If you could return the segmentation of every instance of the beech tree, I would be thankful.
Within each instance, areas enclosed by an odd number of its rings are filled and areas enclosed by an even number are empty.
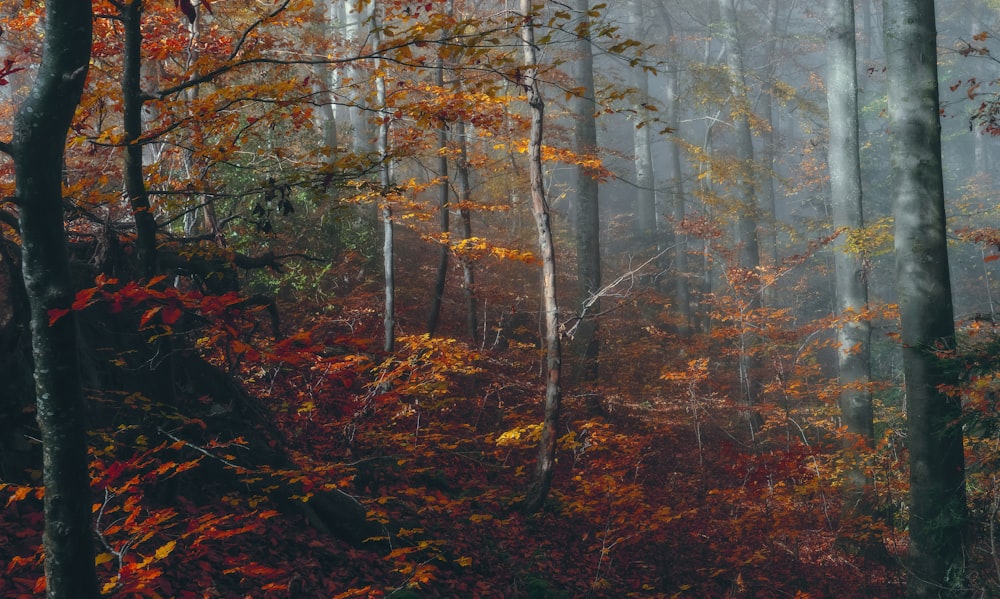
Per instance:
[[[829,121],[829,142],[828,161],[830,176],[830,191],[834,228],[842,232],[835,256],[837,311],[841,321],[837,336],[839,376],[841,387],[840,408],[849,436],[844,443],[849,447],[854,447],[859,439],[870,449],[874,443],[872,397],[869,389],[871,328],[865,312],[868,302],[867,273],[861,251],[849,243],[850,238],[864,226],[860,158],[854,10],[852,0],[827,0],[829,20],[828,43],[829,71],[827,89]],[[862,508],[865,489],[872,482],[860,466],[848,471],[849,498],[846,503],[850,509]]]
[[[545,105],[537,76],[538,65],[534,28],[535,11],[531,0],[520,0],[521,33],[524,61],[524,70],[521,83],[526,94],[530,111],[530,134],[528,146],[531,210],[535,221],[540,257],[542,261],[542,296],[544,323],[545,386],[544,415],[534,477],[524,502],[525,513],[534,513],[542,507],[550,489],[555,467],[555,454],[561,399],[561,344],[558,319],[555,254],[548,206],[546,201],[542,165],[542,146]]]
[[[885,45],[887,58],[893,201],[895,224],[896,285],[898,293],[908,429],[907,442],[910,458],[908,596],[912,599],[935,597],[958,597],[964,593],[966,552],[963,539],[967,516],[960,400],[944,388],[959,381],[947,359],[956,346],[947,243],[941,152],[935,10],[934,0],[885,0]]]
[[[576,165],[576,180],[575,233],[577,257],[578,294],[577,298],[579,323],[574,338],[576,349],[575,353],[581,361],[576,379],[596,379],[598,374],[599,342],[597,336],[597,316],[600,312],[601,264],[600,241],[599,186],[593,173],[583,165]],[[595,97],[591,30],[590,0],[576,0],[575,7],[579,17],[576,33],[576,76],[580,94],[574,100],[576,151],[582,155],[597,151],[596,101]]]
[[[67,134],[83,92],[91,55],[93,10],[91,3],[74,0],[51,0],[46,3],[43,53],[32,90],[16,112],[12,140],[0,146],[14,161],[23,278],[29,301],[37,417],[43,449],[45,580],[48,599],[98,598],[92,539],[90,488],[84,400],[79,371],[76,320],[69,311],[75,293],[70,273],[62,191],[64,155]]]

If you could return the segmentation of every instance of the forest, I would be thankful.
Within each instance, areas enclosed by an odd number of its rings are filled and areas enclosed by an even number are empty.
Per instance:
[[[992,289],[999,293],[1000,219],[993,162],[1000,158],[1000,5],[994,0],[558,0],[3,0],[0,16],[0,594],[11,599],[182,598],[870,598],[1000,598],[1000,317]]]

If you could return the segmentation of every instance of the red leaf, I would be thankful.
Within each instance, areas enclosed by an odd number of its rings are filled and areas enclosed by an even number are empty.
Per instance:
[[[148,323],[151,318],[157,313],[161,311],[161,306],[154,306],[146,311],[141,318],[139,324],[140,329],[144,328]]]
[[[178,306],[174,305],[168,305],[162,309],[161,314],[163,323],[169,325],[174,324],[181,316],[182,312]]]
[[[98,289],[96,287],[80,290],[76,295],[75,300],[72,305],[72,309],[77,310],[81,310],[92,304],[93,297]]]
[[[984,262],[989,262],[994,261],[1000,259],[1000,255],[989,255],[984,257]]]
[[[57,321],[72,310],[66,309],[51,309],[48,311],[49,321],[49,326],[51,326]]]

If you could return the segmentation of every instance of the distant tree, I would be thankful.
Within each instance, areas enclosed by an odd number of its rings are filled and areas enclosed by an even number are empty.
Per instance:
[[[76,0],[50,0],[45,4],[44,49],[34,86],[16,112],[12,139],[0,147],[13,158],[15,169],[15,202],[18,207],[23,277],[29,301],[37,417],[42,439],[45,527],[44,532],[46,595],[49,599],[94,598],[99,596],[95,571],[84,400],[80,378],[76,321],[70,310],[74,297],[63,217],[65,212],[62,193],[64,154],[67,134],[82,95],[90,61],[93,23],[93,4]]]
[[[673,61],[665,71],[664,103],[665,107],[665,123],[678,137],[666,146],[666,181],[670,213],[674,230],[674,248],[673,255],[676,278],[674,285],[674,301],[678,315],[680,330],[685,335],[690,333],[692,322],[688,258],[688,239],[681,226],[686,216],[686,202],[681,160],[681,154],[679,129],[680,95],[680,78],[681,69],[678,49],[674,33],[673,20],[666,8],[664,1],[660,0],[656,6],[665,28],[667,39],[668,61]]]
[[[956,348],[947,244],[941,152],[935,14],[934,0],[886,0],[885,5],[885,45],[887,57],[893,198],[894,202],[896,271],[908,424],[907,443],[910,456],[909,555],[908,597],[961,597],[965,577],[963,535],[967,520],[962,428],[958,423],[961,413],[960,400],[942,389],[957,382],[957,374],[950,369],[947,354]]]
[[[642,251],[649,249],[657,232],[657,215],[655,195],[655,178],[652,154],[652,140],[650,124],[650,109],[648,65],[642,62],[632,68],[632,81],[635,91],[632,108],[634,112],[633,133],[633,158],[636,194],[635,216],[638,245]],[[643,0],[630,0],[628,7],[631,25],[629,33],[634,40],[644,39],[645,10]]]
[[[754,155],[753,140],[750,125],[750,103],[747,92],[743,47],[740,42],[737,17],[733,0],[720,0],[719,5],[726,60],[729,73],[729,86],[733,100],[731,111],[732,127],[734,136],[735,186],[737,201],[736,210],[736,242],[738,246],[737,266],[752,280],[756,279],[760,256],[757,227],[758,209],[755,191]],[[741,333],[739,363],[739,373],[744,404],[751,405],[757,401],[758,389],[751,376],[757,365],[752,347],[754,343],[751,332]],[[759,304],[759,297],[755,297],[755,304]]]
[[[599,185],[593,173],[583,165],[576,165],[576,186],[575,227],[577,258],[578,292],[577,298],[579,315],[581,320],[574,337],[575,351],[580,363],[576,379],[595,379],[598,374],[599,345],[597,335],[597,315],[600,311],[601,264],[600,243]],[[581,93],[574,99],[576,150],[582,155],[597,151],[596,102],[595,97],[592,41],[590,35],[590,0],[577,0],[575,7],[580,19],[577,25],[576,78]]]

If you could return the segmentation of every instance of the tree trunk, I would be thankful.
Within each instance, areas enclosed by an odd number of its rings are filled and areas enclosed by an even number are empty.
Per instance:
[[[42,438],[45,527],[44,531],[46,595],[49,599],[96,598],[98,593],[94,561],[84,399],[80,379],[75,316],[70,312],[50,323],[51,310],[69,310],[74,297],[67,250],[62,190],[64,151],[67,132],[82,94],[91,52],[93,10],[91,3],[74,0],[48,0],[45,13],[45,48],[34,86],[15,116],[13,136],[9,149],[15,164],[16,198],[22,244],[22,272],[30,303],[37,418]]]
[[[750,106],[747,94],[743,53],[739,38],[738,25],[733,0],[720,0],[720,14],[734,105],[732,109],[732,124],[735,137],[735,159],[737,163],[735,188],[737,197],[736,216],[736,242],[738,249],[737,267],[746,275],[743,292],[752,294],[745,308],[747,313],[760,304],[760,297],[754,288],[758,279],[756,271],[760,261],[757,227],[758,208],[755,193],[754,154],[753,143],[748,114]],[[753,372],[756,368],[755,348],[756,340],[750,326],[745,321],[741,326],[739,357],[739,372],[743,401],[748,407],[757,402],[758,386],[753,379]],[[751,414],[751,429],[753,433],[759,424],[759,416]]]
[[[759,181],[760,209],[764,223],[762,230],[764,237],[764,251],[768,266],[775,270],[779,264],[778,229],[775,183],[776,130],[777,126],[774,108],[775,79],[774,71],[781,60],[776,56],[778,35],[778,0],[768,0],[767,12],[768,16],[768,36],[765,46],[765,55],[768,66],[765,70],[763,85],[765,89],[760,98],[760,118],[768,126],[761,133],[761,147],[760,166],[757,181]],[[765,305],[774,305],[775,288],[769,285],[763,292]]]
[[[561,350],[557,319],[558,311],[556,296],[555,255],[548,208],[543,185],[542,152],[544,105],[537,78],[537,58],[534,37],[534,14],[531,0],[519,0],[523,21],[521,30],[525,69],[522,82],[531,112],[531,125],[529,143],[529,167],[532,211],[536,225],[542,268],[542,295],[544,319],[544,346],[546,361],[546,388],[543,425],[534,477],[524,502],[524,511],[529,514],[537,512],[543,505],[550,489],[554,472],[556,443],[561,397]]]
[[[389,137],[391,117],[387,105],[386,83],[384,75],[378,74],[376,78],[376,91],[379,108],[379,123],[378,148],[380,163],[380,182],[382,194],[380,212],[383,224],[383,257],[385,306],[384,307],[384,351],[389,352],[393,351],[395,344],[394,225],[390,194],[392,176],[389,152]],[[381,30],[380,7],[373,2],[373,18],[372,29],[376,49],[381,46],[382,36]],[[380,73],[382,66],[381,56],[376,55],[375,66],[376,73]]]
[[[655,190],[649,121],[649,110],[645,107],[649,104],[648,75],[642,64],[632,68],[633,83],[636,90],[633,106],[636,120],[633,124],[633,156],[636,192],[636,228],[639,251],[648,251],[655,241],[657,217],[656,213]],[[639,40],[643,40],[643,4],[641,0],[630,0],[631,38]]]
[[[686,205],[682,175],[681,152],[678,144],[672,141],[666,146],[667,162],[666,176],[672,224],[674,231],[674,247],[673,256],[676,279],[674,286],[674,300],[679,322],[679,332],[686,337],[693,327],[688,267],[688,245],[687,236],[681,227],[686,215]],[[668,62],[672,60],[677,61],[674,66],[668,66],[664,74],[666,82],[664,87],[665,123],[681,141],[679,134],[680,56],[674,36],[672,20],[666,8],[664,0],[657,2],[657,9],[663,22],[667,37]]]
[[[573,352],[579,363],[574,379],[594,381],[598,378],[599,341],[597,335],[598,322],[596,317],[600,312],[601,265],[600,242],[599,185],[592,173],[582,166],[577,166],[576,171],[577,198],[575,231],[576,239],[578,284],[577,306],[579,321],[573,341],[575,348]],[[593,54],[590,36],[590,0],[576,0],[576,10],[581,20],[578,25],[577,54],[577,82],[583,93],[574,100],[576,149],[581,155],[597,151],[596,106],[593,67]]]
[[[142,44],[141,24],[143,9],[143,0],[135,0],[122,4],[121,15],[125,38],[123,58],[122,90],[125,155],[124,182],[131,209],[136,226],[136,246],[142,277],[148,280],[158,274],[157,244],[156,239],[157,226],[150,204],[143,171],[143,146],[139,141],[143,132],[142,109],[145,102],[141,88]]]
[[[965,578],[964,565],[966,552],[963,542],[967,516],[960,400],[942,391],[942,386],[956,384],[957,377],[940,353],[955,349],[955,334],[947,247],[941,153],[935,17],[933,0],[886,0],[884,6],[891,145],[892,186],[894,203],[896,271],[907,410],[910,475],[908,596],[913,599],[929,597],[958,597]]]
[[[448,169],[448,145],[447,124],[443,117],[438,128],[438,168],[439,188],[439,219],[441,231],[446,238],[450,232],[450,183]],[[440,244],[438,264],[433,291],[432,303],[428,318],[427,329],[428,334],[433,336],[438,326],[446,283],[450,250],[449,245],[446,241]],[[436,68],[436,82],[439,89],[443,89],[444,81],[444,59],[439,56]]]
[[[458,140],[458,159],[456,163],[456,177],[457,193],[460,206],[462,240],[469,240],[472,236],[472,228],[470,204],[471,200],[470,168],[467,156],[466,128],[464,122],[460,121],[456,125],[456,136]],[[463,290],[466,302],[466,322],[470,338],[474,340],[478,333],[478,310],[475,292],[475,272],[472,261],[466,257],[461,259],[463,270]]]
[[[867,276],[863,256],[847,247],[847,235],[864,227],[859,140],[858,92],[856,63],[855,18],[853,0],[826,0],[830,24],[827,43],[828,69],[827,93],[829,120],[829,143],[828,158],[833,225],[840,233],[834,254],[837,303],[836,311],[842,323],[837,338],[840,393],[840,411],[848,433],[843,445],[850,454],[860,439],[866,448],[874,448],[872,396],[869,387],[871,326],[864,313],[868,303]],[[869,491],[873,482],[862,464],[854,456],[853,465],[845,473],[845,513],[848,517],[869,514],[873,503]]]
[[[736,169],[737,211],[736,233],[739,250],[739,266],[745,270],[754,270],[759,266],[760,258],[757,228],[758,209],[754,187],[754,150],[748,114],[750,104],[747,95],[745,70],[743,52],[739,39],[738,25],[733,0],[720,0],[720,13],[727,65],[729,70],[730,84],[734,105],[732,111],[732,127],[735,138],[735,158],[740,166]]]

